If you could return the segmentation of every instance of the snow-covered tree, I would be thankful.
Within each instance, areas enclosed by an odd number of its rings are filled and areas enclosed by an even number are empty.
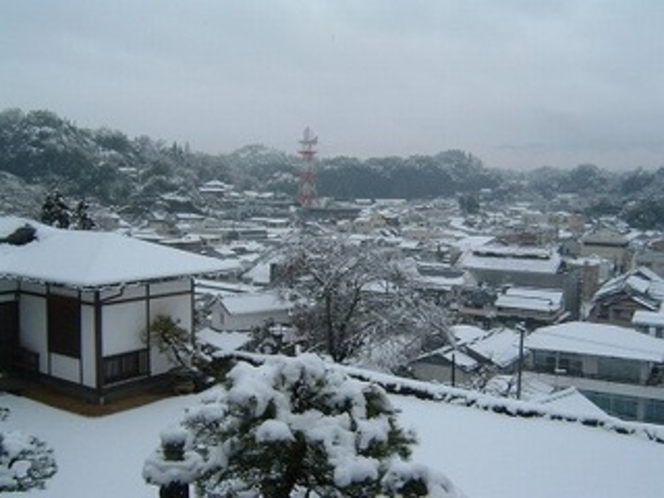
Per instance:
[[[181,476],[175,471],[165,480],[161,458],[153,456],[146,461],[144,476],[149,482],[163,486],[176,482],[194,482],[198,496],[238,496],[280,498],[295,497],[423,496],[452,497],[461,495],[446,478],[422,465],[410,462],[411,447],[416,441],[414,435],[398,426],[397,416],[384,390],[378,386],[352,379],[333,366],[312,355],[303,355],[297,358],[275,357],[258,367],[241,362],[229,372],[225,388],[211,391],[200,406],[189,409],[180,425],[188,432],[186,451],[196,451],[202,460],[194,478],[188,465]]]
[[[96,223],[91,217],[89,213],[89,207],[88,203],[81,199],[77,204],[72,216],[73,220],[74,228],[78,230],[92,230],[96,227]]]
[[[144,331],[143,339],[146,344],[155,344],[161,353],[165,354],[173,364],[189,369],[193,369],[196,362],[195,354],[196,350],[193,337],[186,329],[182,327],[171,316],[159,314],[155,317],[146,331]]]
[[[31,435],[18,431],[0,431],[0,493],[9,492],[23,492],[35,489],[44,489],[47,481],[57,472],[57,466],[52,450],[46,443]],[[8,413],[7,409],[0,408],[0,420],[4,420]]]
[[[62,195],[57,191],[47,194],[42,205],[40,219],[45,224],[61,228],[69,228],[71,221],[71,211],[69,207],[66,203]]]
[[[450,341],[445,310],[423,299],[417,290],[417,270],[395,250],[373,246],[355,244],[343,236],[310,236],[304,235],[286,245],[283,251],[282,260],[276,272],[276,284],[285,289],[291,289],[304,299],[295,308],[293,315],[294,324],[307,343],[310,350],[328,354],[335,362],[344,362],[350,359],[363,361],[358,356],[369,348],[375,353],[379,344],[387,355],[380,361],[372,360],[389,369],[409,355],[420,353],[421,343],[435,338],[441,343]]]

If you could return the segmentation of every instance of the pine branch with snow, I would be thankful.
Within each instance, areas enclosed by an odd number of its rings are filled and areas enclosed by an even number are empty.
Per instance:
[[[304,355],[296,358],[275,357],[257,368],[242,362],[229,372],[225,387],[211,392],[201,405],[190,409],[181,424],[191,437],[191,447],[203,460],[196,482],[197,492],[202,496],[259,496],[275,498],[298,496],[344,497],[349,496],[429,496],[446,497],[461,496],[444,476],[436,475],[423,466],[408,462],[412,447],[416,442],[414,435],[398,426],[397,415],[383,389],[375,385],[352,379],[314,355]]]
[[[24,492],[36,489],[44,489],[47,481],[57,472],[57,465],[51,448],[44,442],[34,436],[18,431],[0,431],[0,493],[7,492]],[[4,420],[8,412],[2,408],[0,412],[0,420]]]

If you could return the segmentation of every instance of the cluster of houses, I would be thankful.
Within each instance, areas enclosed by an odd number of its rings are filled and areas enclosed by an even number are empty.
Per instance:
[[[401,201],[361,200],[344,204],[325,203],[299,214],[310,224],[345,233],[359,242],[371,240],[397,248],[416,263],[419,290],[449,311],[456,343],[438,350],[425,352],[407,367],[417,378],[480,388],[490,376],[525,371],[528,376],[559,389],[574,387],[612,416],[664,424],[664,243],[656,233],[637,233],[611,219],[590,225],[581,215],[560,211],[542,212],[523,205],[487,210],[484,215],[463,216],[454,201],[438,200],[416,203]],[[270,252],[294,231],[294,207],[279,196],[234,191],[231,185],[211,181],[199,190],[214,209],[207,213],[157,214],[138,229],[116,222],[112,233],[62,231],[14,217],[0,218],[0,371],[18,370],[37,377],[54,386],[99,403],[162,380],[172,366],[145,334],[155,317],[166,314],[191,333],[206,327],[201,337],[213,344],[223,344],[224,335],[246,334],[269,323],[280,337],[289,337],[291,302],[267,289],[271,276]],[[14,236],[28,227],[33,228],[30,238]],[[195,318],[202,309],[205,317],[200,323]]]

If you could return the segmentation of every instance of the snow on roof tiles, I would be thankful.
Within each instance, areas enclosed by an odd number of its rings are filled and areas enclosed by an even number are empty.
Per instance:
[[[632,318],[632,323],[638,325],[643,325],[664,326],[664,313],[660,312],[654,312],[642,310],[636,310]]]
[[[286,311],[293,307],[291,303],[275,293],[265,292],[264,293],[246,294],[241,294],[221,297],[221,302],[225,309],[231,314],[235,315],[240,314],[264,312],[277,311]]]
[[[497,329],[485,337],[467,345],[468,349],[491,361],[502,368],[508,367],[518,359],[519,355],[519,333],[510,329]]]
[[[112,233],[88,231],[64,230],[46,226],[33,221],[14,217],[1,217],[0,222],[0,237],[4,237],[27,224],[36,228],[37,240],[20,246],[0,243],[0,276],[46,282],[81,288],[100,287],[125,283],[216,273],[226,269],[223,261],[178,250]]]
[[[631,329],[610,325],[585,322],[567,322],[561,324],[539,328],[527,337],[526,342],[527,349],[565,352],[569,353],[657,362],[664,362],[664,340],[655,338]]]
[[[552,312],[561,309],[563,305],[563,291],[556,291],[521,288],[510,288],[503,294],[499,295],[495,303],[496,307],[547,312]]]
[[[562,263],[561,257],[555,252],[543,249],[532,249],[516,247],[486,246],[479,249],[467,252],[461,259],[460,267],[470,270],[495,270],[552,274],[557,273]]]

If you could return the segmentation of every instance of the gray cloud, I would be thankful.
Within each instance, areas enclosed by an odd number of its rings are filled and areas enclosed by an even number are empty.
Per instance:
[[[658,125],[664,110],[664,71],[659,61],[664,4],[655,0],[564,0],[553,2],[469,0],[311,0],[143,1],[6,0],[0,7],[0,107],[49,108],[85,126],[107,125],[132,134],[148,134],[168,140],[189,141],[195,149],[222,153],[254,141],[292,151],[303,126],[312,125],[320,135],[322,155],[406,155],[461,147],[479,155],[488,165],[526,167],[547,164],[569,167],[585,161],[612,168],[662,165]]]

